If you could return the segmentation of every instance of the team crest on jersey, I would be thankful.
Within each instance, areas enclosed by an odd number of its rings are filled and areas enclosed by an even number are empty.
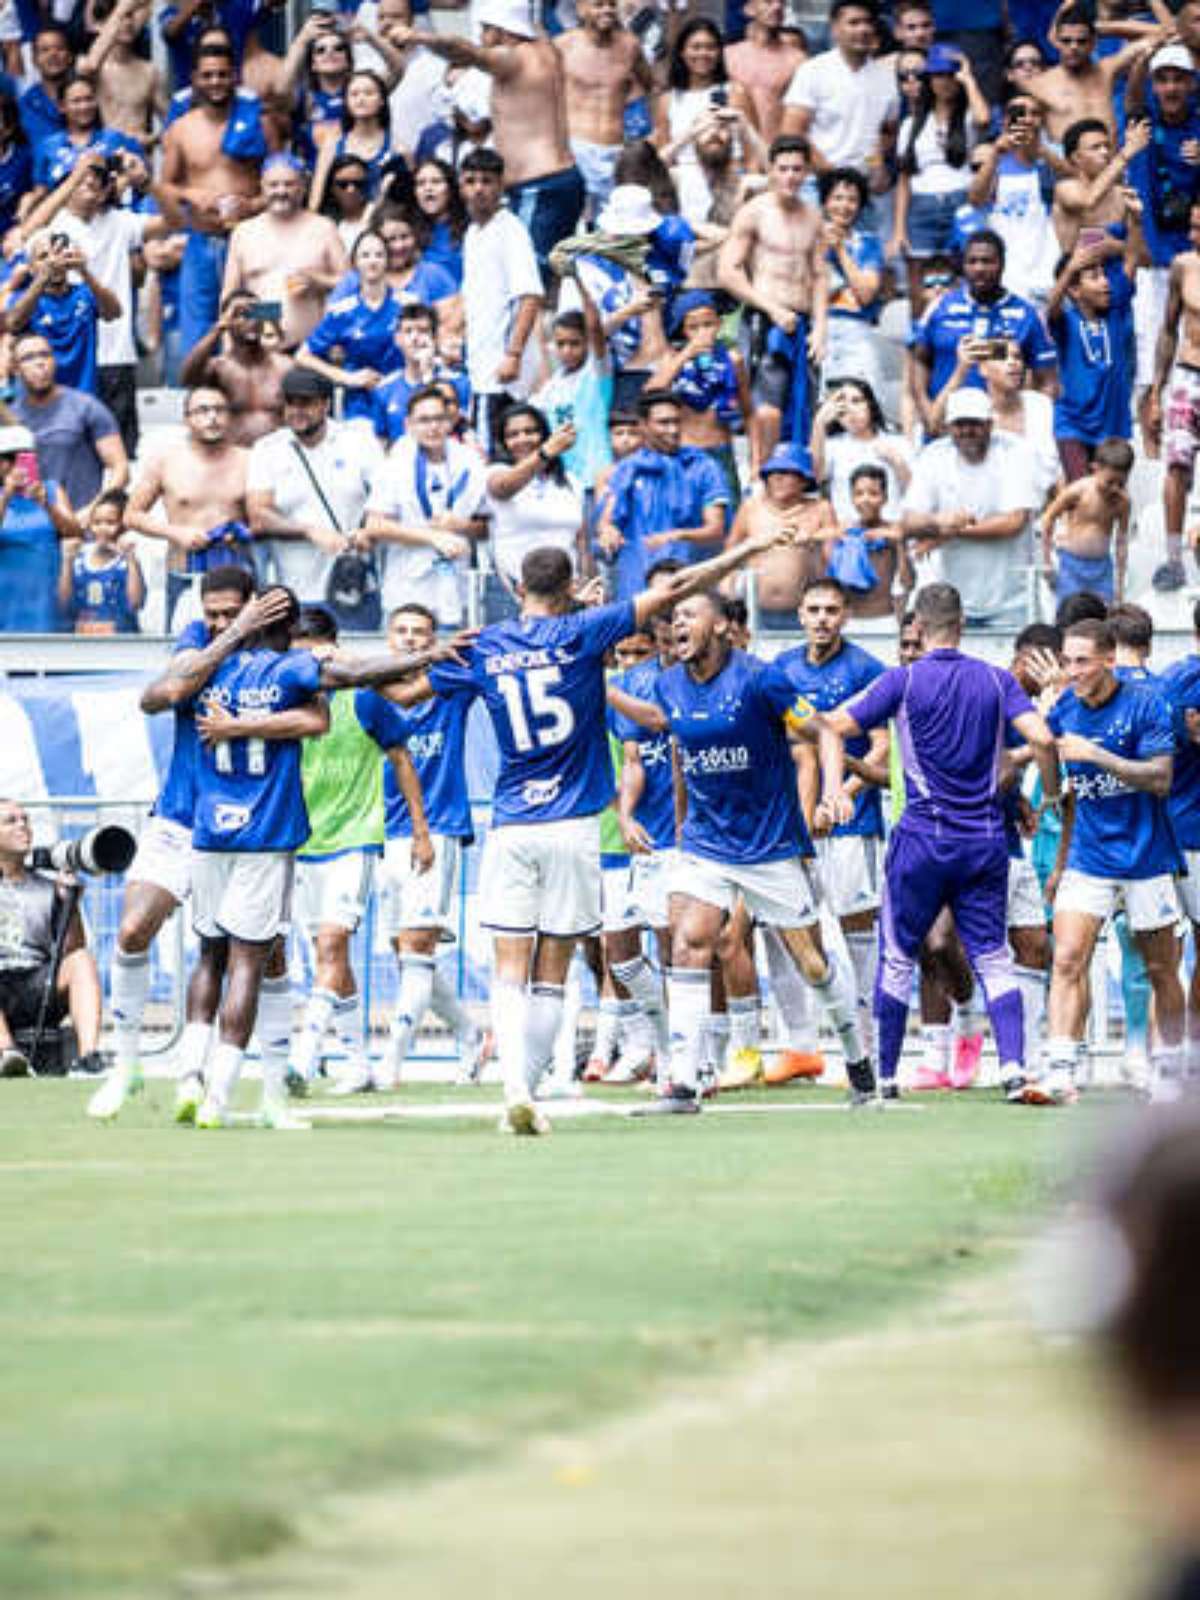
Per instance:
[[[250,822],[252,813],[250,807],[219,802],[214,808],[213,819],[213,829],[218,832],[232,832],[240,830]]]
[[[522,798],[527,806],[536,807],[550,804],[558,797],[562,783],[561,775],[551,779],[527,781],[522,788]]]

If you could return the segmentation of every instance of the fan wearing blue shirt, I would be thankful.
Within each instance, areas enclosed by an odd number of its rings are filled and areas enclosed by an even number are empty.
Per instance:
[[[373,419],[374,394],[381,382],[400,368],[403,358],[394,338],[402,312],[402,300],[387,284],[388,250],[382,234],[368,228],[356,241],[351,258],[358,280],[356,289],[330,298],[322,318],[298,352],[297,363],[317,371],[345,390],[343,417]]]
[[[421,786],[434,857],[430,870],[421,872],[412,858],[412,824],[409,809],[389,766],[384,771],[385,827],[383,886],[389,933],[399,966],[399,990],[381,1078],[385,1087],[398,1079],[425,1012],[431,1009],[453,1029],[459,1044],[464,1082],[476,1081],[482,1066],[482,1036],[474,1021],[459,1003],[453,987],[440,976],[436,958],[440,940],[454,938],[463,850],[473,841],[474,829],[467,783],[466,746],[468,719],[479,692],[474,684],[402,710],[387,704],[412,761]],[[408,654],[430,648],[437,636],[438,619],[429,608],[409,601],[392,612],[388,620],[388,646],[397,653]]]
[[[1198,648],[1167,667],[1158,680],[1172,712],[1176,742],[1171,788],[1167,800],[1168,817],[1186,867],[1176,884],[1180,903],[1200,948],[1200,741],[1200,602],[1195,603],[1192,614],[1194,643]],[[1188,997],[1187,1042],[1187,1070],[1190,1077],[1200,1074],[1200,961],[1194,965]]]
[[[813,850],[800,808],[788,731],[797,731],[816,714],[778,664],[767,665],[731,646],[729,613],[721,597],[708,590],[676,605],[672,623],[677,663],[656,678],[650,707],[616,700],[616,705],[648,728],[669,731],[675,740],[687,802],[672,878],[672,964],[667,977],[672,1041],[670,1079],[661,1098],[644,1113],[685,1114],[699,1110],[698,1084],[711,1017],[710,974],[722,928],[740,899],[753,919],[780,934],[797,969],[827,1005],[844,1047],[853,1103],[864,1103],[874,1090],[874,1077],[861,1042],[853,977],[843,957],[824,951],[814,893],[804,860]]]
[[[551,1058],[563,1011],[563,986],[576,941],[600,928],[600,815],[614,798],[614,779],[605,714],[604,658],[611,647],[687,596],[714,584],[779,538],[771,534],[737,547],[622,602],[583,612],[574,610],[571,557],[557,548],[537,547],[524,556],[521,577],[521,616],[482,629],[465,665],[445,665],[396,687],[392,696],[403,706],[474,687],[491,718],[499,750],[499,768],[480,881],[480,920],[494,940],[493,1025],[506,1102],[503,1129],[525,1135],[545,1132],[549,1125],[532,1103],[537,1085]]]
[[[1146,685],[1116,677],[1116,640],[1111,624],[1089,618],[1065,630],[1064,665],[1069,688],[1047,716],[1068,776],[1070,794],[1055,869],[1047,891],[1054,902],[1054,956],[1049,1004],[1048,1070],[1040,1086],[1042,1099],[1058,1102],[1071,1099],[1088,1007],[1088,973],[1097,939],[1108,918],[1123,906],[1134,943],[1144,959],[1154,997],[1158,1041],[1152,1052],[1153,1095],[1170,1099],[1179,1093],[1183,1066],[1184,995],[1179,979],[1175,926],[1180,912],[1173,877],[1183,864],[1167,813],[1176,739],[1171,713],[1164,697]]]
[[[58,382],[67,387],[96,393],[97,335],[98,320],[113,321],[121,316],[120,299],[93,276],[82,251],[73,246],[65,234],[46,232],[35,238],[29,248],[30,282],[13,300],[6,316],[12,333],[29,332],[45,337],[54,354]]]
[[[973,233],[963,250],[962,283],[948,291],[927,311],[911,334],[914,398],[925,425],[933,431],[932,403],[955,371],[960,343],[965,339],[979,340],[1004,339],[1018,344],[1030,372],[1032,388],[1053,395],[1057,385],[1057,351],[1034,304],[1004,289],[1005,244],[998,234],[986,229]],[[969,386],[986,387],[977,361],[964,381]]]
[[[880,901],[883,816],[879,789],[853,777],[847,786],[854,799],[854,815],[815,842],[824,903],[842,925],[853,965],[860,1012],[866,1029],[873,1003],[878,956],[876,925]],[[819,711],[832,710],[875,680],[885,670],[882,661],[842,636],[849,610],[847,592],[835,579],[817,578],[807,583],[801,595],[799,617],[807,642],[775,659],[797,692]],[[846,743],[849,755],[876,765],[887,761],[888,739],[886,727]],[[809,751],[805,749],[806,769],[814,803],[819,797],[819,774]]]
[[[1120,260],[1127,247],[1110,237],[1101,243],[1078,245],[1059,271],[1047,305],[1047,320],[1059,354],[1062,383],[1055,405],[1054,430],[1067,478],[1079,478],[1087,472],[1097,447],[1107,438],[1132,438],[1131,402],[1134,385],[1133,275],[1137,264],[1130,256]]]

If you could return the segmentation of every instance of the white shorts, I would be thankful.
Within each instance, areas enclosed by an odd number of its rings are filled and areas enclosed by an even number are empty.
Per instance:
[[[192,915],[194,931],[204,939],[228,936],[250,944],[272,941],[290,920],[294,859],[290,852],[260,852],[250,853],[194,851],[192,859]]]
[[[633,879],[632,892],[639,918],[639,925],[654,929],[667,928],[669,924],[669,901],[671,877],[677,852],[674,846],[647,854],[633,856]]]
[[[1186,875],[1180,875],[1175,880],[1178,898],[1183,911],[1187,918],[1194,923],[1200,924],[1200,850],[1186,850],[1183,852],[1187,870]]]
[[[1063,875],[1055,901],[1055,910],[1084,913],[1105,921],[1118,910],[1124,909],[1132,932],[1148,932],[1172,924],[1179,919],[1179,906],[1174,879],[1168,873],[1141,880],[1121,880],[1093,876],[1069,869]]]
[[[1136,275],[1136,291],[1133,301],[1133,309],[1136,350],[1136,386],[1141,389],[1151,384],[1154,379],[1156,344],[1165,317],[1168,301],[1169,267],[1154,267],[1144,266],[1138,268]]]
[[[1022,856],[1010,858],[1009,863],[1006,924],[1009,928],[1046,927],[1046,907],[1037,873],[1029,859]]]
[[[383,869],[384,900],[389,934],[394,937],[406,930],[441,929],[452,935],[455,923],[454,914],[461,859],[461,842],[455,837],[432,835],[434,861],[428,872],[418,873],[412,865],[410,837],[388,839],[385,845]]]
[[[837,918],[878,910],[881,899],[880,842],[877,838],[857,835],[839,835],[816,840],[817,875],[825,905]]]
[[[818,920],[812,884],[806,864],[800,856],[756,864],[721,863],[679,850],[671,873],[670,890],[731,913],[741,895],[752,918],[764,925],[788,928],[810,926]]]
[[[142,882],[163,889],[178,902],[182,902],[190,892],[192,859],[191,830],[176,822],[159,816],[151,816],[139,834],[136,854],[125,876],[127,883]]]
[[[295,883],[296,920],[304,927],[314,933],[321,927],[333,927],[355,932],[365,915],[373,883],[376,857],[369,852],[355,849],[326,858],[297,861]]]
[[[570,937],[596,933],[601,926],[600,814],[531,825],[509,825],[491,829],[485,842],[479,882],[479,917],[481,925],[498,933],[521,934],[542,933],[550,936]]]
[[[602,866],[601,883],[602,917],[603,932],[614,933],[637,928],[643,924],[634,893],[635,882],[632,858],[623,866]]]

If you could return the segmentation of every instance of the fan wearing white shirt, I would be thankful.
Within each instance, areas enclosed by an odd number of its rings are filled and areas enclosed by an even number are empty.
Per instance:
[[[476,451],[450,437],[450,423],[445,398],[435,385],[416,390],[408,401],[405,433],[392,449],[376,477],[366,509],[365,534],[378,553],[381,570],[382,600],[385,615],[407,602],[416,601],[435,612],[443,626],[458,626],[463,616],[465,587],[473,541],[486,533],[486,522],[481,515],[486,499],[485,469]]]
[[[862,0],[834,0],[830,13],[830,27],[835,47],[803,63],[797,70],[784,97],[781,134],[808,138],[812,149],[812,166],[816,172],[837,167],[854,167],[868,175],[874,188],[876,176],[882,173],[886,142],[893,135],[900,108],[894,66],[873,56],[878,44],[876,10]]]

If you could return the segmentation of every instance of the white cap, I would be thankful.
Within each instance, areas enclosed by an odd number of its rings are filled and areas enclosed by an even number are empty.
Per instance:
[[[1173,68],[1192,74],[1196,70],[1190,50],[1182,44],[1176,43],[1161,47],[1150,59],[1150,71],[1152,75],[1159,71]]]
[[[537,30],[532,18],[529,0],[481,0],[475,9],[474,21],[480,28],[490,26],[516,36],[532,39],[536,36]]]
[[[946,408],[947,424],[962,420],[981,421],[991,421],[993,416],[992,402],[985,391],[976,387],[965,387],[957,390],[950,396]]]
[[[654,231],[662,221],[661,215],[655,210],[649,188],[635,184],[622,184],[614,188],[606,204],[597,217],[597,226],[600,231],[616,235],[646,235]]]
[[[449,100],[451,109],[459,113],[470,123],[480,123],[490,120],[492,84],[490,75],[477,68],[471,68],[457,77],[449,88]]]
[[[33,451],[36,447],[34,436],[28,428],[22,425],[0,426],[0,454],[8,454],[24,451]]]

